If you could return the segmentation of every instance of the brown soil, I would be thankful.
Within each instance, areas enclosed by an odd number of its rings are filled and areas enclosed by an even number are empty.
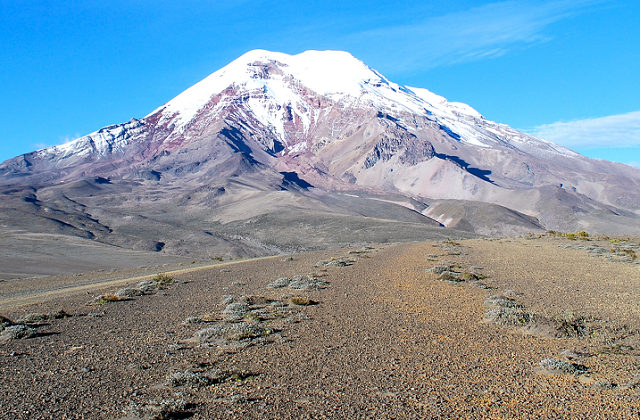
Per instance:
[[[6,340],[0,344],[0,411],[2,419],[44,419],[194,418],[376,418],[556,418],[623,419],[640,417],[640,343],[638,339],[640,278],[639,265],[596,259],[583,250],[558,248],[568,242],[545,238],[538,240],[517,239],[405,244],[371,249],[347,248],[253,261],[174,274],[178,282],[128,300],[88,305],[98,293],[114,293],[121,285],[55,297],[43,295],[41,304],[6,307],[1,314],[14,321],[30,313],[54,313],[62,309],[73,317],[41,321],[35,338]],[[509,297],[537,322],[513,326],[484,321],[489,295]],[[231,325],[232,306],[243,312],[235,323],[254,328],[251,334],[207,341],[195,332]],[[486,279],[457,282],[442,281],[426,270],[446,260],[454,260],[458,271],[487,275]],[[584,373],[565,374],[542,370],[538,362],[552,357],[586,368]],[[556,328],[558,320],[579,324],[586,319],[581,335],[563,337]],[[283,276],[300,284],[315,279],[318,289],[272,288]]]

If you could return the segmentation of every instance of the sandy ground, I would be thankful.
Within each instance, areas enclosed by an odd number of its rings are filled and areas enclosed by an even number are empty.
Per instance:
[[[104,288],[57,296],[43,295],[40,303],[20,306],[5,304],[2,314],[15,322],[26,314],[66,312],[72,317],[27,322],[38,334],[33,338],[4,340],[0,345],[0,412],[5,419],[240,418],[397,418],[490,418],[495,419],[532,418],[640,419],[639,266],[632,262],[615,262],[586,251],[558,246],[594,243],[544,238],[432,242],[362,248],[347,248],[252,261],[173,274],[177,282],[127,300],[95,304],[95,295],[115,291],[123,285],[101,283]],[[475,274],[462,282],[442,281],[429,269],[437,265],[453,267],[454,272]],[[539,362],[551,358],[558,359],[555,370]],[[505,316],[496,321],[496,308]],[[334,258],[334,263],[316,265]]]
[[[8,232],[0,225],[0,280],[21,279],[32,277],[62,277],[72,275],[77,280],[76,273],[87,272],[88,279],[101,275],[94,271],[127,270],[138,269],[142,267],[150,267],[161,266],[165,264],[172,265],[191,262],[193,258],[174,256],[153,252],[145,252],[122,248],[100,243],[96,241],[65,235],[19,232]]]

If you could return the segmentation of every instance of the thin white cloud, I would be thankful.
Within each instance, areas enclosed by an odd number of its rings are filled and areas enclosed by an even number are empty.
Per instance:
[[[553,36],[547,33],[548,25],[577,14],[602,1],[596,0],[561,0],[546,2],[539,2],[515,0],[493,3],[464,11],[428,18],[417,24],[378,28],[357,33],[348,38],[347,42],[359,45],[354,50],[368,50],[380,58],[381,50],[387,55],[383,58],[389,62],[394,63],[398,71],[406,70],[417,67],[426,68],[498,57],[503,55],[514,49],[551,40]]]
[[[640,146],[640,111],[625,114],[566,122],[558,122],[539,126],[527,131],[536,136],[570,148],[591,148],[614,147],[633,147]]]
[[[75,135],[70,135],[68,134],[63,136],[59,136],[60,145],[66,144],[71,142],[81,137],[81,135],[78,131]]]
[[[81,137],[81,133],[77,133],[74,135],[69,135],[69,134],[57,137],[59,140],[57,144],[50,144],[42,142],[31,144],[31,148],[35,150],[39,150],[51,147],[57,145],[63,145],[71,142]]]

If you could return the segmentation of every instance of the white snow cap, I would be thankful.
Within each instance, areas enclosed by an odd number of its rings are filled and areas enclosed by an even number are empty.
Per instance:
[[[423,88],[411,88],[391,82],[382,75],[348,53],[340,51],[308,51],[295,55],[253,49],[193,86],[150,114],[161,112],[163,121],[174,125],[175,130],[181,131],[212,98],[230,87],[249,92],[260,92],[259,96],[252,94],[246,102],[251,113],[263,124],[279,135],[281,141],[290,148],[283,123],[284,106],[289,106],[303,124],[305,133],[309,130],[313,117],[297,109],[307,110],[309,105],[297,87],[302,85],[320,95],[349,107],[373,108],[392,114],[406,111],[420,115],[428,115],[459,141],[481,147],[492,147],[496,142],[519,143],[535,143],[536,139],[505,126],[485,120],[483,116],[470,106],[462,103],[452,102]],[[227,102],[221,100],[212,112],[222,110]],[[573,153],[559,146],[556,151],[569,156]],[[269,65],[269,76],[264,75],[262,65]]]
[[[297,55],[293,55],[262,50],[253,50],[243,55],[225,67],[217,71],[156,110],[152,114],[164,108],[163,114],[167,116],[176,115],[175,124],[185,123],[195,116],[198,110],[208,102],[211,97],[216,95],[232,85],[244,87],[248,89],[265,88],[266,92],[277,97],[285,94],[275,82],[252,78],[254,71],[250,65],[258,62],[274,64],[286,74],[317,93],[338,100],[346,96],[357,98],[368,96],[383,102],[393,102],[412,111],[424,112],[425,106],[446,109],[449,104],[445,99],[433,94],[425,89],[419,89],[419,94],[389,81],[382,75],[348,53],[340,51],[307,51]],[[457,112],[480,116],[475,110],[463,104],[456,104]],[[282,97],[282,103],[294,98]]]

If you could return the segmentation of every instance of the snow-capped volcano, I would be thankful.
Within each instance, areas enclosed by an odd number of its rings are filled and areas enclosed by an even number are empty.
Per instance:
[[[420,116],[440,125],[441,129],[460,142],[482,147],[491,147],[497,143],[527,143],[568,156],[577,155],[568,149],[514,130],[504,125],[486,121],[482,115],[467,104],[451,102],[423,88],[414,88],[395,84],[348,53],[339,51],[308,51],[294,56],[254,49],[185,91],[141,120],[107,127],[67,144],[41,150],[42,154],[86,155],[91,154],[102,156],[119,151],[128,144],[131,138],[141,134],[145,120],[153,119],[155,124],[172,128],[164,142],[169,142],[186,134],[190,139],[189,130],[193,125],[203,127],[203,118],[205,114],[208,122],[223,115],[229,107],[241,104],[248,119],[252,119],[268,129],[285,148],[281,154],[303,150],[309,146],[305,143],[311,131],[335,110],[346,109],[366,112],[376,110],[404,122],[406,115]],[[419,124],[409,122],[402,127],[410,131],[419,131]]]
[[[633,215],[640,210],[640,171],[623,165],[589,159],[563,147],[487,120],[469,105],[452,102],[425,89],[398,85],[344,51],[309,51],[295,55],[256,50],[247,53],[190,88],[145,117],[103,129],[62,146],[39,150],[0,164],[0,183],[42,185],[98,176],[113,181],[120,179],[133,182],[181,185],[189,190],[214,185],[224,188],[231,179],[260,179],[260,188],[288,188],[293,177],[297,185],[313,186],[323,191],[342,190],[388,191],[422,199],[470,200],[498,204],[538,218],[547,227],[569,226],[576,217],[558,216],[560,210],[548,211],[551,205],[572,213],[625,213]],[[436,214],[434,208],[413,209],[449,225],[447,214]]]
[[[153,112],[148,117],[161,112],[160,123],[174,126],[178,134],[207,106],[211,106],[210,115],[220,114],[233,101],[241,100],[256,119],[263,125],[270,128],[291,151],[302,137],[309,135],[309,130],[331,111],[330,107],[318,107],[318,98],[327,100],[339,107],[366,110],[374,109],[399,116],[406,113],[424,116],[433,116],[433,120],[456,135],[461,141],[483,147],[491,147],[505,131],[511,141],[529,142],[532,138],[505,126],[489,123],[475,110],[466,104],[449,102],[444,98],[422,88],[412,88],[395,84],[348,53],[339,51],[308,51],[295,56],[254,49],[190,88]],[[293,125],[302,128],[302,132],[290,132],[284,124],[293,120]],[[568,155],[576,155],[568,149],[553,144],[555,150]],[[244,95],[223,95],[230,90]],[[478,132],[478,126],[484,126],[488,132]],[[226,96],[213,103],[211,99]]]

